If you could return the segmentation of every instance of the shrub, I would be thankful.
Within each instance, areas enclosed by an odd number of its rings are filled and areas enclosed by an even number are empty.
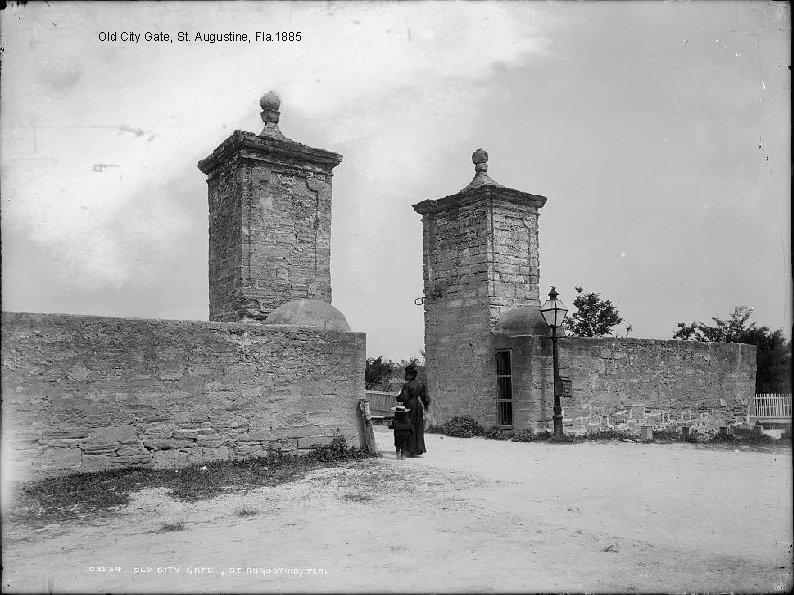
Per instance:
[[[557,436],[552,434],[548,439],[549,442],[558,443],[569,443],[580,442],[582,439],[574,435],[568,434],[564,434],[561,436]]]
[[[771,444],[777,442],[772,436],[765,434],[758,434],[751,428],[734,428],[734,442],[739,442],[743,444],[754,445]]]
[[[475,435],[480,435],[484,434],[484,430],[477,421],[469,417],[461,416],[462,417],[456,416],[444,424],[444,433],[450,436],[457,437],[462,437],[469,438]]]
[[[535,439],[533,431],[530,429],[517,430],[502,428],[493,425],[491,428],[484,432],[484,437],[488,439],[519,442],[530,442]]]
[[[587,435],[584,439],[589,440],[623,440],[628,439],[635,440],[636,438],[627,432],[613,429],[608,429],[606,430],[601,430]]]
[[[730,434],[725,434],[717,433],[710,438],[708,442],[715,443],[733,443],[737,441],[736,435]]]
[[[307,461],[322,462],[340,461],[354,459],[363,459],[369,456],[366,452],[357,448],[353,447],[348,448],[344,437],[335,437],[329,446],[316,446],[305,456]]]
[[[497,426],[493,426],[484,433],[484,437],[488,439],[501,440],[509,440],[513,438],[516,433],[512,430],[501,428]]]
[[[686,442],[698,443],[700,441],[699,439],[697,430],[694,428],[690,428],[689,434],[687,438],[686,437]]]
[[[516,431],[512,438],[512,441],[517,442],[530,442],[536,439],[533,432],[531,429],[526,429],[517,432]]]
[[[678,431],[671,430],[667,429],[663,429],[659,430],[653,430],[653,442],[678,442],[682,440],[682,434]]]
[[[526,441],[545,441],[559,443],[570,443],[579,442],[586,438],[580,437],[570,434],[565,434],[560,438],[556,437],[551,431],[544,431],[530,436]]]

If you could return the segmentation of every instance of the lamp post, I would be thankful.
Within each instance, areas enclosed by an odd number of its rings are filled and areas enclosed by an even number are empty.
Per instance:
[[[559,375],[559,371],[557,338],[557,328],[562,327],[563,322],[567,313],[567,309],[561,301],[557,299],[558,295],[553,285],[549,294],[549,299],[541,308],[541,313],[546,323],[551,329],[552,333],[553,359],[554,393],[553,419],[554,431],[554,436],[560,438],[563,436],[563,418],[560,400],[562,389],[562,383]]]

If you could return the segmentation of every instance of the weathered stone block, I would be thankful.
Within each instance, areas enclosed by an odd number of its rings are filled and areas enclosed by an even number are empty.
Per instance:
[[[89,428],[64,428],[66,429],[51,430],[44,432],[42,436],[43,439],[79,439],[86,438],[89,433]]]
[[[185,441],[181,441],[170,439],[146,439],[142,442],[145,448],[151,450],[166,450],[177,447],[177,444]]]
[[[198,429],[191,429],[182,428],[174,430],[173,434],[173,438],[179,440],[193,440],[197,439],[198,435]]]
[[[174,430],[173,426],[166,424],[151,423],[153,424],[147,424],[144,430],[145,432],[143,439],[144,441],[148,439],[165,439],[173,437]]]
[[[211,435],[213,436],[203,435],[205,436],[200,435],[196,442],[196,446],[207,447],[216,447],[221,446],[224,442],[223,438],[218,435]]]
[[[270,440],[276,438],[273,431],[269,428],[250,428],[247,435],[247,440],[255,441]]]
[[[42,470],[55,470],[78,469],[81,464],[82,454],[80,448],[53,448],[46,450],[42,458]]]
[[[227,446],[211,447],[199,447],[197,446],[192,448],[188,452],[188,460],[191,464],[194,463],[205,462],[219,460],[228,460],[230,457],[230,452]]]
[[[287,426],[273,429],[273,434],[276,439],[294,439],[322,435],[324,432],[324,428],[318,425],[304,425],[300,426]]]
[[[81,444],[82,440],[78,439],[60,439],[56,440],[51,440],[47,442],[41,442],[50,447],[61,447],[72,448],[74,447],[79,448]]]
[[[83,452],[87,454],[113,454],[118,446],[118,444],[104,445],[106,444],[98,445],[92,445],[82,444],[81,447]]]
[[[111,459],[111,465],[121,467],[134,466],[148,466],[151,462],[151,454],[139,454],[141,455],[121,456],[115,457]]]
[[[261,443],[237,443],[233,449],[233,455],[236,457],[244,457],[249,458],[266,456],[268,453],[266,446]]]
[[[85,448],[101,448],[107,446],[113,446],[117,444],[134,443],[138,440],[135,428],[131,425],[122,425],[120,426],[110,426],[94,428],[90,430],[88,438],[85,444]]]
[[[91,455],[83,454],[82,461],[81,471],[86,472],[93,472],[105,470],[110,468],[112,456],[110,455]]]

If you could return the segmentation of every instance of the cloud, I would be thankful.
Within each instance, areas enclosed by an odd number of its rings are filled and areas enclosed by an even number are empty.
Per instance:
[[[145,8],[124,3],[124,7],[68,5],[59,7],[42,18],[40,8],[31,7],[20,21],[4,21],[9,28],[6,77],[11,91],[3,121],[15,123],[3,134],[4,166],[3,222],[49,248],[62,267],[64,283],[118,286],[140,271],[142,245],[162,253],[188,229],[189,221],[164,190],[174,178],[201,177],[193,169],[196,157],[211,150],[223,127],[256,129],[255,101],[265,85],[278,88],[293,124],[300,118],[314,124],[331,144],[356,145],[356,168],[363,188],[395,188],[396,179],[427,175],[425,155],[466,136],[468,123],[488,100],[486,81],[496,65],[513,64],[546,51],[547,41],[538,34],[540,23],[532,5],[419,3],[329,5],[326,9],[314,4],[239,5],[239,10],[198,11],[189,3],[182,12],[167,4]],[[113,29],[205,32],[246,31],[253,35],[251,22],[269,22],[283,30],[303,30],[301,44],[212,44],[100,43],[96,32]],[[379,210],[362,195],[359,205],[365,216],[373,217]]]

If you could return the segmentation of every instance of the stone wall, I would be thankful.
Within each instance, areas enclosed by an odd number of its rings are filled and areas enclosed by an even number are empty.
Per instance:
[[[705,434],[715,433],[721,427],[745,421],[748,403],[754,398],[756,366],[756,347],[751,345],[668,340],[567,338],[560,342],[561,374],[573,378],[573,394],[571,399],[564,399],[565,414],[574,430],[585,431],[613,428],[638,432],[641,425],[650,425],[657,429],[676,429],[685,424]]]
[[[571,378],[573,385],[572,397],[562,398],[566,432],[580,433],[616,429],[638,434],[641,424],[676,431],[684,424],[706,433],[716,432],[719,427],[745,421],[748,401],[753,398],[756,366],[756,348],[750,345],[663,340],[567,337],[559,341],[560,375]],[[437,423],[456,415],[470,415],[486,427],[494,426],[496,417],[496,350],[506,349],[511,351],[514,428],[551,429],[553,394],[553,371],[550,340],[534,336],[492,335],[492,341],[484,361],[474,362],[472,353],[462,350],[458,356],[461,368],[466,362],[488,370],[479,380],[472,375],[462,382],[448,377],[435,400]]]
[[[336,436],[344,437],[351,447],[361,444],[356,415],[358,399],[364,397],[365,334],[304,327],[268,326],[259,324],[106,318],[102,317],[3,312],[2,317],[2,396],[4,475],[11,470],[17,479],[133,466],[172,467],[220,459],[234,459],[262,455],[270,451],[297,451],[328,443]]]

